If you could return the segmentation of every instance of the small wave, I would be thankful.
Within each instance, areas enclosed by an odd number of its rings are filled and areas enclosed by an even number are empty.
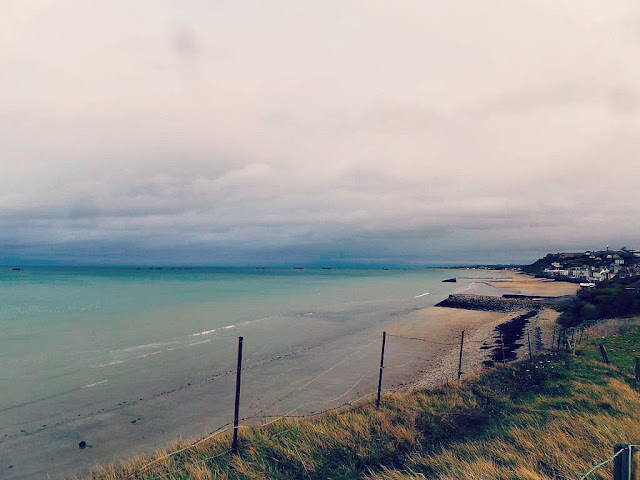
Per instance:
[[[105,380],[87,385],[80,387],[84,389],[99,385],[108,382],[108,380]]]
[[[414,299],[420,298],[425,296],[430,294],[428,293],[430,292],[426,292],[421,294],[420,294],[414,297]]]
[[[99,365],[95,368],[100,368],[113,365],[121,364],[126,362],[126,360],[118,360],[110,362],[103,364]]]
[[[210,329],[212,330],[207,330],[197,333],[190,335],[196,337],[197,336],[206,335],[212,333],[216,331],[216,329]]]
[[[145,357],[156,355],[161,353],[166,350],[158,350],[160,351],[151,352],[138,356],[134,357],[134,359],[147,358]]]
[[[235,324],[233,325],[225,326],[224,329],[230,329],[235,327],[236,326]]]
[[[140,350],[156,348],[161,347],[168,345],[167,343],[152,343],[150,344],[141,345],[125,348],[118,351],[121,352],[132,352]]]
[[[212,340],[210,339],[206,339],[208,340],[205,340],[189,344],[186,346],[188,347],[197,345],[209,342]]]

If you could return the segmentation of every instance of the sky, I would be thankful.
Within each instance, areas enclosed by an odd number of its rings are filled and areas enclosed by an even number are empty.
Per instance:
[[[0,0],[0,263],[249,264],[327,263],[388,264],[527,263],[548,252],[640,246],[640,3],[635,0],[559,0],[347,1]]]

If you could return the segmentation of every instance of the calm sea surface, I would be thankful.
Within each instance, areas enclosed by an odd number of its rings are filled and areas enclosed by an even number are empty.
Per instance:
[[[0,472],[19,478],[49,472],[81,471],[85,462],[118,458],[123,453],[110,442],[114,436],[128,439],[128,453],[160,447],[178,434],[195,435],[210,431],[216,418],[229,419],[237,336],[244,336],[248,396],[242,399],[245,413],[270,412],[277,406],[278,393],[297,386],[296,381],[321,371],[346,354],[355,356],[346,363],[356,370],[332,377],[297,400],[304,401],[326,394],[314,407],[322,406],[358,378],[365,364],[375,366],[378,346],[360,354],[358,349],[375,339],[386,323],[417,309],[437,303],[450,293],[471,288],[472,280],[443,284],[442,279],[474,273],[420,268],[411,270],[162,268],[25,268],[19,271],[0,266]],[[25,460],[39,443],[50,445],[40,459]],[[96,443],[90,453],[77,453],[78,440]],[[176,405],[188,405],[189,414],[177,409]],[[203,408],[211,421],[201,421]]]

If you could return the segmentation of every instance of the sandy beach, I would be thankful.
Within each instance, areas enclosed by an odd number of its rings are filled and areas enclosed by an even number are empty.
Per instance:
[[[551,279],[537,278],[519,272],[509,271],[507,275],[511,278],[483,280],[487,284],[499,289],[505,293],[510,294],[556,297],[567,295],[574,295],[580,287],[576,284],[562,281],[556,281]]]
[[[525,312],[525,309],[507,313],[501,312],[481,311],[433,306],[416,312],[412,321],[396,325],[389,330],[389,334],[404,337],[415,337],[431,340],[423,343],[432,356],[428,369],[422,371],[420,377],[402,386],[406,388],[418,388],[431,387],[457,379],[461,331],[465,330],[465,343],[463,348],[462,369],[463,375],[482,369],[483,363],[490,358],[492,348],[496,348],[495,327]],[[500,273],[510,278],[480,278],[477,283],[482,283],[497,289],[496,294],[514,294],[551,297],[559,297],[575,294],[579,286],[572,283],[537,278],[514,271],[485,272],[491,274]],[[560,313],[545,307],[529,320],[528,328],[532,333],[540,326],[542,343],[546,347],[551,346],[556,325],[555,320]],[[528,349],[523,346],[515,353],[520,357],[528,353]]]

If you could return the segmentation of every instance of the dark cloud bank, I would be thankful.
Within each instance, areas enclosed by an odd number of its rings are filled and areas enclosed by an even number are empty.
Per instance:
[[[465,8],[409,2],[400,7],[377,2],[319,2],[311,8],[294,3],[218,3],[214,5],[143,2],[135,9],[118,8],[120,2],[64,2],[56,6],[36,0],[8,4],[0,23],[7,39],[0,46],[3,73],[0,78],[0,263],[249,264],[428,264],[528,262],[549,251],[628,246],[640,247],[640,204],[637,193],[640,174],[640,65],[629,60],[640,55],[640,13],[634,1],[608,5],[579,2],[469,2]]]

